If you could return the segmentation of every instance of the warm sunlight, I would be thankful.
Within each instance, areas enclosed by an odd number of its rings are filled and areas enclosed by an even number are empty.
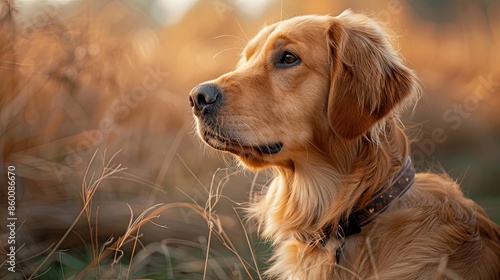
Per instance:
[[[427,278],[451,278],[475,279],[468,272],[494,262],[496,242],[479,241],[486,245],[457,253],[455,244],[465,244],[460,236],[491,230],[496,239],[494,223],[500,223],[500,43],[500,1],[317,0],[0,0],[0,257],[0,279],[188,279],[268,279],[268,272],[292,277],[306,271],[320,275],[349,273],[362,279],[385,278],[369,274],[383,269],[405,258],[409,261],[425,259]],[[419,261],[397,267],[395,272],[418,274]],[[359,219],[371,222],[381,235],[368,235]],[[444,248],[453,248],[435,258],[414,258],[418,251],[427,256]],[[342,231],[356,232],[358,224],[365,238],[354,238]],[[434,233],[414,237],[424,228]]]

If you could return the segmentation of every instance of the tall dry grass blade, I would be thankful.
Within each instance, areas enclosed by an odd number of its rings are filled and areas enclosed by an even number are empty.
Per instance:
[[[31,257],[26,258],[21,261],[18,262],[18,264],[19,264],[30,261],[31,260],[37,258],[37,257],[42,255],[49,251],[55,244],[56,243],[52,243],[49,247],[42,251],[30,256]],[[0,266],[0,267],[4,267],[4,263],[3,262]],[[27,277],[24,278],[27,279]]]
[[[209,192],[209,198],[206,204],[205,211],[205,217],[204,217],[207,221],[209,229],[213,230],[214,226],[213,221],[216,221],[217,226],[218,230],[216,233],[216,235],[223,245],[233,253],[239,260],[248,276],[251,278],[251,274],[248,269],[249,263],[245,261],[237,251],[236,248],[229,237],[224,230],[217,216],[213,215],[213,208],[219,201],[222,196],[223,187],[229,180],[230,176],[234,175],[236,172],[228,174],[227,172],[227,168],[222,169],[218,169],[213,174]],[[227,175],[220,179],[214,194],[213,187],[215,183],[215,179],[218,172],[225,171]],[[212,199],[214,200],[212,204]]]
[[[200,185],[205,191],[208,191],[206,187],[201,181],[194,173],[184,160],[182,158],[178,153],[177,155],[181,162],[186,168],[188,171],[193,177]]]
[[[58,254],[59,256],[59,261],[60,267],[62,274],[63,280],[65,280],[66,279],[64,273],[63,264],[63,260],[62,256],[64,252],[69,251],[66,249],[61,249]]]
[[[127,229],[128,235],[121,236],[108,248],[102,252],[98,259],[94,260],[89,264],[81,272],[69,279],[75,280],[82,279],[90,269],[94,268],[100,262],[110,254],[122,246],[125,242],[130,234],[134,232],[134,230],[141,226],[145,223],[150,221],[151,218],[157,217],[163,212],[171,209],[182,208],[186,208],[190,209],[203,216],[204,209],[198,205],[190,203],[184,202],[179,202],[175,203],[172,203],[158,207],[151,211],[145,219],[142,219],[135,224],[134,228]]]
[[[130,271],[133,264],[135,252],[140,235],[139,233],[140,231],[140,226],[139,226],[136,231],[135,238],[134,237],[134,242],[130,258],[130,262],[127,269],[126,280],[128,280],[130,275]]]
[[[184,120],[183,124],[177,133],[171,145],[164,158],[154,184],[156,186],[160,186],[162,181],[163,181],[172,162],[177,150],[178,150],[181,143],[184,137],[189,126],[190,122]],[[152,205],[154,200],[157,196],[158,191],[154,188],[151,192],[146,205]]]
[[[90,187],[88,195],[83,194],[84,202],[85,202],[82,208],[72,223],[61,238],[49,253],[42,261],[34,270],[28,279],[29,280],[34,279],[36,274],[56,251],[66,238],[86,211],[88,211],[88,207],[95,192],[100,185],[101,182],[114,174],[120,172],[126,168],[120,168],[120,164],[116,169],[111,169],[106,166],[103,167],[103,171],[101,177],[95,180],[92,184],[88,184]],[[88,165],[86,174],[88,173],[89,167],[92,163],[96,155],[98,150],[97,149]],[[82,184],[82,188],[87,185],[84,176],[84,181]]]
[[[206,220],[209,231],[205,256],[205,260],[203,277],[206,279],[209,262],[211,240],[214,234],[222,243],[226,247],[235,255],[242,265],[248,276],[251,278],[251,274],[248,269],[248,264],[238,253],[234,245],[223,229],[219,219],[213,212],[215,207],[220,200],[224,186],[234,173],[227,174],[227,169],[218,169],[212,177],[209,192],[209,197],[204,207],[195,203],[173,203],[165,205],[159,204],[150,207],[144,211],[132,222],[133,212],[129,204],[127,204],[131,213],[131,217],[126,232],[121,236],[111,245],[108,248],[102,249],[98,257],[91,262],[87,267],[70,279],[80,279],[85,276],[88,271],[97,265],[113,251],[115,254],[112,263],[116,263],[123,254],[121,248],[131,237],[134,241],[134,249],[136,245],[135,242],[138,242],[139,232],[142,225],[147,222],[155,223],[151,220],[157,218],[159,214],[170,209],[177,208],[187,208],[193,210]],[[217,174],[221,171],[225,171],[226,174],[216,186],[215,182]],[[131,265],[129,265],[127,276],[130,277]],[[197,179],[202,186],[204,185]],[[131,236],[136,233],[135,237]],[[254,264],[256,262],[254,256]]]
[[[95,219],[95,236],[92,238],[95,239],[90,241],[94,241],[93,246],[92,244],[93,250],[92,248],[93,255],[92,253],[93,258],[96,258],[100,252],[96,249],[99,248],[99,233],[98,229],[99,211],[99,206],[97,206],[95,213],[96,218]]]
[[[203,276],[203,280],[207,279],[206,278],[206,276],[208,265],[210,250],[211,239],[213,228],[213,223],[212,225],[210,221],[209,224],[209,231],[207,241],[206,254],[204,267]]]
[[[164,205],[161,203],[152,206],[143,211],[133,222],[131,221],[124,235],[123,234],[124,239],[120,244],[119,248],[120,247],[122,246],[124,241],[136,231],[140,228],[141,225],[150,220],[154,218],[158,218],[160,214],[146,216],[147,213],[154,209]],[[132,215],[133,213],[132,208],[127,204],[131,212]],[[132,219],[133,215],[131,218]]]
[[[15,49],[17,40],[15,32],[17,28],[14,18],[14,14],[15,10],[13,1],[9,0],[4,0],[0,2],[0,77],[2,77],[0,84],[0,105],[5,105],[10,99],[14,97],[18,81],[18,68],[17,57]]]
[[[250,251],[254,265],[256,271],[258,275],[260,280],[262,280],[262,278],[253,249],[251,244],[253,244],[251,242],[248,234],[242,220],[236,209],[236,208],[233,207],[233,209],[238,218],[238,219],[243,230],[245,235],[246,241]]]
[[[152,255],[158,253],[165,257],[166,269],[162,272],[166,273],[166,280],[174,279],[173,269],[172,262],[171,258],[172,258],[170,251],[167,245],[162,241],[160,242],[153,242],[148,244],[134,256],[134,263],[132,266],[132,271],[144,271],[145,269],[140,268],[147,266],[151,263],[150,259]]]

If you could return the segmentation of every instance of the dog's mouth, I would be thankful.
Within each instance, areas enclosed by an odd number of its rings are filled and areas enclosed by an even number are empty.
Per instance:
[[[276,143],[272,143],[254,147],[254,149],[256,149],[260,152],[264,154],[275,154],[281,151],[283,144],[280,142],[274,142]]]
[[[249,157],[256,153],[263,155],[271,155],[279,153],[283,147],[283,142],[272,142],[255,146],[249,145],[244,144],[241,140],[237,140],[205,127],[200,127],[200,135],[206,144],[213,148],[217,150],[226,151],[240,156]]]

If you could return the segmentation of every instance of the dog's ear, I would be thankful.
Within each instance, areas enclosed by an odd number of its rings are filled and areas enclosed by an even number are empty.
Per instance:
[[[416,96],[419,89],[417,80],[412,71],[402,64],[401,59],[393,49],[386,35],[377,23],[365,16],[346,11],[332,20],[328,34],[331,53],[331,83],[327,110],[330,126],[335,133],[347,139],[354,139],[364,134],[378,121],[387,115],[407,97]]]

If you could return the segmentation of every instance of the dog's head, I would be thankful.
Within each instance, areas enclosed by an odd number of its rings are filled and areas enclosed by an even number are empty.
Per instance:
[[[236,154],[247,166],[255,168],[271,165],[287,165],[308,152],[325,149],[317,140],[327,134],[331,141],[344,141],[348,143],[373,132],[375,125],[390,114],[410,96],[414,96],[418,88],[413,72],[406,67],[392,47],[386,35],[378,24],[364,16],[347,11],[336,17],[326,16],[299,16],[265,27],[246,45],[236,69],[213,80],[198,85],[191,91],[189,99],[195,116],[199,135],[210,147]]]

